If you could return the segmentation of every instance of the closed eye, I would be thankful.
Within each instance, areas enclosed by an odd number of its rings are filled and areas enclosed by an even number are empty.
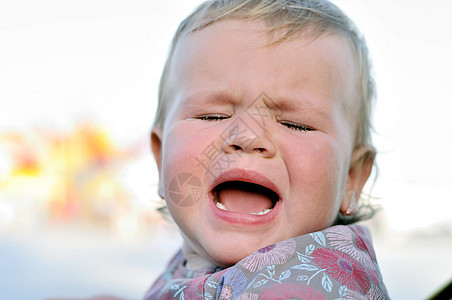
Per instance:
[[[201,120],[206,121],[218,121],[229,118],[230,117],[226,115],[216,114],[211,114],[207,115],[202,115],[195,118]]]
[[[280,124],[287,127],[287,128],[303,132],[311,131],[315,130],[311,128],[306,126],[295,123],[290,122],[286,121],[281,121]]]

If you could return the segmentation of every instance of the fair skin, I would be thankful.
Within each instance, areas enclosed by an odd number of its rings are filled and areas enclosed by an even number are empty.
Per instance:
[[[356,191],[356,200],[371,171],[372,159],[362,159],[372,148],[353,146],[357,112],[358,87],[353,52],[347,39],[337,34],[325,34],[315,39],[307,35],[269,46],[269,37],[263,31],[265,23],[225,20],[190,34],[179,42],[174,55],[169,86],[172,92],[164,126],[152,129],[152,148],[158,165],[160,177],[159,189],[165,198],[171,215],[181,230],[185,243],[185,248],[213,264],[221,266],[229,266],[255,251],[275,242],[323,229],[333,224],[339,211],[354,210],[357,204],[345,196],[347,191]],[[201,181],[202,197],[192,205],[181,206],[172,201],[170,183],[177,175],[190,173]],[[204,160],[208,170],[195,158],[204,159],[203,153],[214,145],[217,155],[229,163],[225,169],[215,169],[213,160]],[[252,118],[257,110],[266,112],[266,118]],[[233,136],[228,129],[238,125],[240,134]],[[263,192],[255,192],[260,185]],[[225,210],[218,207],[217,202],[221,203]],[[255,214],[267,210],[267,214]],[[239,183],[250,182],[255,185]]]

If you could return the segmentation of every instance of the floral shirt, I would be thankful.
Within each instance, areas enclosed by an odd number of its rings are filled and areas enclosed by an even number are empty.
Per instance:
[[[324,230],[300,236],[273,244],[259,250],[246,257],[233,266],[225,269],[218,267],[213,267],[200,270],[191,270],[185,267],[185,259],[180,251],[171,261],[165,273],[159,278],[145,295],[145,299],[294,299],[389,299],[378,267],[369,232],[366,228],[359,225],[349,225],[347,226],[334,226]]]

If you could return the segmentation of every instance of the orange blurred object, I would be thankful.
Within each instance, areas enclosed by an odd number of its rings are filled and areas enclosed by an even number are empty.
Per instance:
[[[114,143],[106,131],[91,121],[86,121],[79,124],[72,130],[66,133],[58,133],[40,128],[21,133],[8,133],[0,134],[0,154],[5,157],[0,162],[0,205],[6,206],[13,211],[16,219],[10,222],[17,223],[26,222],[31,219],[37,219],[43,222],[84,222],[111,228],[124,228],[119,225],[125,223],[120,216],[137,214],[127,186],[122,180],[122,172],[126,165],[140,156],[140,141],[135,145],[120,147]],[[136,228],[140,223],[139,219],[135,225],[128,221],[128,228]],[[142,220],[148,220],[150,216],[143,216]],[[155,214],[149,210],[147,214]]]

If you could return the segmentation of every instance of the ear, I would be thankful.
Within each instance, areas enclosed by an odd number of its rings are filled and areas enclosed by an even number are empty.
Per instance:
[[[163,133],[161,128],[155,126],[152,130],[150,139],[151,149],[153,153],[159,172],[161,171],[161,162],[162,156],[161,158],[162,148],[162,137]]]
[[[158,127],[155,127],[152,129],[150,141],[151,145],[151,149],[153,153],[156,162],[160,177],[158,187],[158,193],[161,198],[164,199],[163,187],[161,178],[160,173],[161,175],[162,157],[162,139],[163,133],[162,129]]]
[[[346,186],[346,191],[341,206],[341,212],[345,215],[350,215],[356,212],[360,195],[364,185],[369,177],[371,173],[376,154],[376,151],[374,147],[369,145],[365,145],[356,147],[353,152],[351,158],[350,166],[348,174],[348,180]]]

